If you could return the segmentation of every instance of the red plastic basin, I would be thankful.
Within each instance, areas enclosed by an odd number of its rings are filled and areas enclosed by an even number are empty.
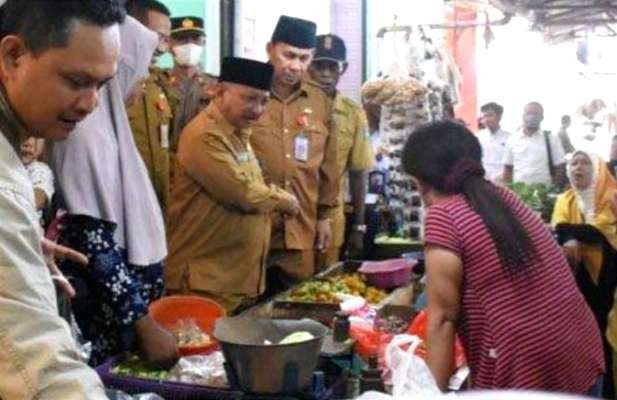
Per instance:
[[[210,344],[206,346],[179,347],[179,351],[182,356],[210,353],[218,348],[218,344],[212,336],[216,320],[226,315],[225,309],[217,303],[208,299],[196,296],[168,296],[155,301],[149,306],[149,315],[166,329],[171,331],[177,325],[180,320],[184,320],[193,319],[202,331],[210,336],[211,340]]]

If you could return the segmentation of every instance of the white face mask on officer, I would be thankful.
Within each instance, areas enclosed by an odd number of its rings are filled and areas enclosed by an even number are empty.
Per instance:
[[[188,66],[190,67],[197,66],[201,60],[202,55],[203,53],[204,47],[193,43],[189,43],[187,44],[179,45],[172,48],[174,59],[177,64],[181,66]]]

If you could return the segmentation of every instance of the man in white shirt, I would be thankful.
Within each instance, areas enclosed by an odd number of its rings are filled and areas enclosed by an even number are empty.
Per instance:
[[[501,183],[503,175],[503,160],[507,141],[510,136],[510,133],[502,129],[500,125],[501,119],[504,111],[502,106],[494,102],[490,102],[481,107],[482,119],[482,123],[486,128],[477,133],[477,137],[482,147],[482,160],[483,166],[486,172],[486,177],[494,183]]]
[[[107,399],[103,386],[96,373],[81,361],[75,341],[71,337],[68,325],[58,315],[55,290],[42,248],[43,239],[37,216],[33,186],[19,156],[19,144],[30,136],[55,140],[65,140],[78,123],[97,107],[99,88],[116,73],[120,42],[118,24],[124,19],[124,13],[118,0],[7,0],[1,8],[0,65],[0,165],[0,366],[0,398],[6,400],[47,399]]]
[[[564,152],[559,139],[547,132],[542,132],[541,125],[544,115],[542,104],[533,101],[525,107],[523,117],[523,128],[508,139],[504,156],[504,182],[521,182],[529,184],[539,183],[548,185],[552,184],[562,188],[565,183],[565,161]]]

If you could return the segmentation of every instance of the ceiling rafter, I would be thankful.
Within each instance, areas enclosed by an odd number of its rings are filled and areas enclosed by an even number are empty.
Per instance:
[[[559,41],[579,37],[591,30],[603,36],[617,36],[617,0],[489,0],[492,5],[504,12],[512,13],[529,18],[533,28],[543,32],[549,41]]]

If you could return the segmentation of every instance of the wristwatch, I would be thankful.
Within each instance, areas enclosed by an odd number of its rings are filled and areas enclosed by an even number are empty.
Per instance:
[[[354,225],[352,226],[352,230],[364,233],[368,232],[367,231],[367,226],[364,224],[360,225]]]

